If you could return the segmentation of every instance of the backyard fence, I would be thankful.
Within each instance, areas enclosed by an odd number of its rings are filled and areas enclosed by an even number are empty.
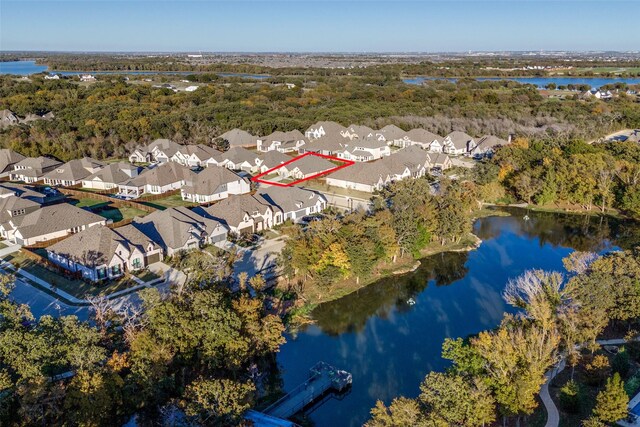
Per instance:
[[[38,249],[45,248],[63,240],[69,237],[72,233],[68,233],[67,235],[60,237],[44,241],[40,241],[24,247],[24,248],[31,249]]]
[[[128,207],[138,209],[149,213],[157,210],[155,207],[133,201],[117,199],[106,195],[93,192],[78,190],[67,188],[59,188],[59,191],[67,196],[71,196],[81,198],[90,198],[111,203],[117,207]],[[164,193],[160,198],[167,197],[168,193]],[[150,198],[145,198],[145,200],[154,200]]]

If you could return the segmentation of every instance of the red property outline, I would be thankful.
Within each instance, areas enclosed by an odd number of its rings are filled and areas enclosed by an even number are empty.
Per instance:
[[[288,161],[255,176],[251,178],[251,181],[272,185],[283,187],[289,187],[308,180],[314,179],[352,165],[356,162],[349,160],[341,159],[337,157],[322,154],[313,152],[307,152],[307,153],[297,156]],[[308,155],[311,155],[343,163],[343,165],[315,174],[309,177],[303,178],[287,184],[260,179],[261,178],[282,167],[292,163]]]

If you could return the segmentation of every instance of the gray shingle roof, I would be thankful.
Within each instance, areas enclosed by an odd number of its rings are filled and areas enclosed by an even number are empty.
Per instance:
[[[104,163],[101,162],[88,157],[85,157],[81,159],[75,159],[61,165],[44,175],[45,178],[59,180],[78,181],[83,179],[95,172],[102,167],[104,167]]]
[[[131,179],[132,176],[136,176],[140,168],[130,164],[122,162],[113,163],[106,166],[95,173],[88,176],[84,179],[88,181],[97,179],[103,182],[117,184],[121,184]]]
[[[30,170],[38,175],[42,175],[43,170],[48,170],[57,166],[62,165],[62,162],[48,157],[41,156],[36,158],[30,157],[25,158],[14,165],[14,167],[23,167],[27,170],[21,170],[16,173],[23,174],[28,174]]]
[[[25,159],[26,157],[12,150],[8,149],[0,149],[0,174],[8,171],[13,170],[13,165]]]
[[[383,135],[387,141],[392,141],[396,139],[400,139],[407,133],[396,125],[387,125],[381,129],[377,132]]]
[[[192,183],[183,187],[183,191],[188,194],[207,195],[212,195],[219,192],[219,188],[221,185],[236,181],[243,180],[240,176],[228,169],[223,167],[213,166],[209,166],[193,176],[192,179]]]
[[[425,143],[425,144],[433,142],[435,140],[442,141],[442,137],[438,135],[421,128],[410,129],[406,134],[409,140],[416,142]]]
[[[286,166],[290,170],[297,168],[305,175],[323,172],[337,167],[336,165],[325,159],[321,157],[314,155],[307,155]]]
[[[190,182],[195,175],[189,168],[180,164],[173,162],[167,162],[151,169],[146,170],[136,177],[122,184],[122,185],[140,187],[145,185],[160,186],[160,187],[179,182],[181,181]]]
[[[189,209],[184,207],[178,207],[176,208],[170,208],[163,211],[156,211],[142,218],[136,218],[133,225],[152,240],[165,247],[172,248],[182,248],[193,235],[189,231],[193,229],[201,232],[212,233],[216,227],[223,226],[220,222],[204,217]]]
[[[308,128],[307,131],[314,131],[322,127],[325,132],[325,135],[340,135],[340,132],[345,130],[346,128],[340,124],[332,121],[319,121],[313,125]]]
[[[232,147],[227,151],[223,153],[218,157],[221,159],[225,159],[229,160],[235,164],[244,163],[242,162],[246,161],[254,165],[255,161],[258,156],[255,152],[253,152],[241,147]]]
[[[259,157],[262,162],[262,165],[266,166],[269,169],[274,168],[285,162],[292,160],[292,157],[275,150],[260,154]]]
[[[106,226],[94,226],[86,229],[48,247],[47,251],[53,252],[82,265],[89,267],[96,267],[109,263],[115,254],[119,244],[121,244],[128,249],[128,244],[125,238]]]
[[[228,226],[238,227],[244,219],[245,213],[251,217],[255,214],[262,215],[271,207],[266,201],[258,199],[251,194],[233,196],[222,200],[204,209],[208,216]]]
[[[284,187],[270,186],[270,187],[259,190],[257,195],[266,201],[269,205],[277,207],[283,212],[287,212],[296,211],[311,206],[315,206],[319,200],[324,200],[324,197],[317,192],[297,187]]]
[[[458,131],[453,131],[447,136],[452,142],[455,148],[465,150],[468,148],[468,142],[474,138],[464,132]]]
[[[19,222],[18,229],[23,238],[30,238],[83,226],[98,222],[105,222],[104,218],[100,216],[66,203],[56,204],[57,205],[45,206],[33,212],[22,216]]]
[[[256,144],[257,139],[258,138],[243,130],[235,128],[219,136],[221,138],[228,141],[231,148],[232,147],[249,147],[257,145]]]

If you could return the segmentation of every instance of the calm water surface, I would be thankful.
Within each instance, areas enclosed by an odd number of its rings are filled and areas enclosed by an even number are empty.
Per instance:
[[[630,247],[640,241],[640,227],[623,222],[592,217],[527,212],[531,220],[523,221],[524,210],[513,210],[513,216],[479,219],[474,226],[475,233],[484,241],[479,249],[471,252],[442,254],[423,260],[421,267],[413,273],[380,281],[340,300],[322,305],[313,312],[318,324],[307,327],[295,336],[289,336],[278,357],[285,390],[289,390],[306,379],[310,367],[321,359],[353,374],[353,388],[342,400],[329,399],[308,415],[319,426],[358,426],[367,420],[370,409],[379,398],[387,403],[393,398],[400,395],[415,397],[419,392],[419,384],[430,370],[444,370],[449,364],[440,357],[442,341],[447,337],[464,337],[498,325],[504,312],[512,310],[503,301],[501,293],[508,280],[532,268],[563,271],[562,259],[574,250],[606,251],[618,247]],[[409,298],[414,298],[415,305],[406,304]]]
[[[40,73],[48,70],[48,66],[44,65],[37,65],[35,61],[12,61],[8,62],[0,62],[0,74],[28,75]],[[123,75],[121,74],[134,75],[159,75],[163,74],[172,75],[183,75],[198,74],[197,72],[185,71],[130,71],[50,71],[64,76],[72,76],[84,74]],[[261,80],[270,78],[270,75],[239,73],[216,73],[222,77],[237,77],[251,79]]]
[[[543,88],[552,82],[558,86],[563,85],[565,86],[570,84],[577,85],[585,84],[590,86],[595,89],[608,84],[625,83],[632,85],[635,84],[640,84],[640,78],[594,78],[566,77],[513,77],[509,78],[474,78],[478,81],[498,81],[502,80],[515,81],[524,84],[533,84],[539,88]],[[428,77],[414,77],[402,80],[408,84],[421,85],[424,81],[437,80],[439,78]],[[447,80],[453,82],[459,80],[454,78],[443,78],[439,80]]]

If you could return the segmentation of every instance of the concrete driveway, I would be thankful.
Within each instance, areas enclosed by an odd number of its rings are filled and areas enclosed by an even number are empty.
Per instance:
[[[238,274],[245,271],[251,277],[261,272],[275,267],[277,258],[285,245],[285,237],[281,236],[273,239],[264,240],[257,249],[253,250],[243,248],[238,251],[238,258],[234,265],[234,271],[233,275],[236,279]]]

